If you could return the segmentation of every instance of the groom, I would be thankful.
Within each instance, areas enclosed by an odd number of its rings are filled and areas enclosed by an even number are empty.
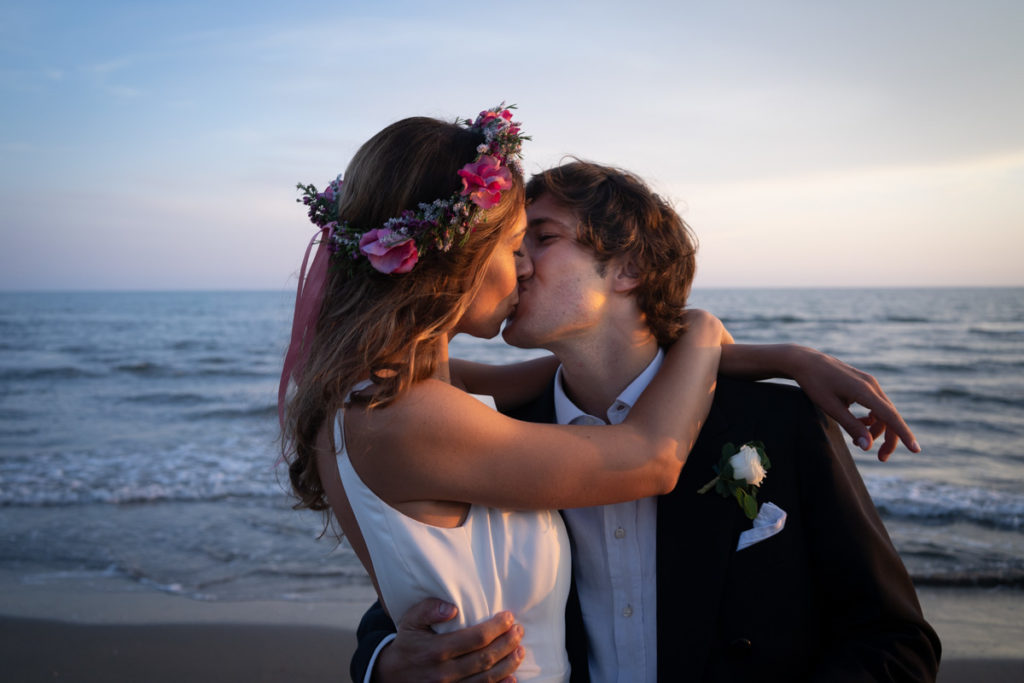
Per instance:
[[[887,680],[926,681],[935,679],[940,648],[936,635],[923,619],[914,588],[869,498],[835,423],[821,416],[799,390],[776,384],[720,380],[711,412],[673,492],[657,498],[563,512],[572,536],[575,589],[567,613],[567,642],[575,680],[612,681],[712,681]],[[521,282],[518,310],[505,327],[504,338],[513,345],[551,349],[563,364],[548,391],[511,415],[534,421],[590,424],[621,421],[660,365],[663,346],[682,333],[682,310],[693,275],[694,251],[687,228],[677,214],[635,177],[617,170],[577,161],[535,176],[528,185],[528,245],[534,272]],[[398,639],[385,648],[374,674],[382,681],[405,665],[430,679],[453,680],[482,670],[479,680],[498,680],[517,665],[517,633],[505,615],[453,634],[434,636],[428,624],[444,620],[444,612],[428,601],[404,616]],[[780,510],[762,539],[740,550],[737,543],[752,524],[734,498],[697,492],[712,479],[724,445],[761,441],[772,465],[756,499],[766,510]],[[365,615],[352,674],[360,681],[376,645],[392,627],[379,607]]]

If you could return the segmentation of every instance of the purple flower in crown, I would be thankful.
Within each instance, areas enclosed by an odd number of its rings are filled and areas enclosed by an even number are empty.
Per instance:
[[[328,202],[332,203],[336,201],[337,197],[337,187],[335,182],[331,182],[325,189],[323,193],[323,198]]]
[[[468,164],[458,171],[458,175],[463,178],[463,188],[461,195],[468,195],[473,202],[482,209],[490,209],[499,203],[501,198],[501,191],[507,190],[512,187],[512,176],[508,168],[503,166],[500,160],[494,156],[484,155],[477,162]]]
[[[415,244],[410,236],[387,228],[379,228],[367,232],[360,238],[358,247],[360,252],[366,255],[372,267],[377,271],[388,274],[395,273],[406,273],[412,270],[418,260],[418,252]]]

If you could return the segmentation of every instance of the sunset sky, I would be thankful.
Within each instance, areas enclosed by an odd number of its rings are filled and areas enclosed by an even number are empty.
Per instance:
[[[701,239],[697,287],[762,286],[923,286],[1024,285],[1024,6],[1019,0],[808,2],[363,2],[60,2],[8,0],[0,10],[0,289],[283,289],[291,287],[311,228],[295,201],[297,181],[322,184],[343,170],[355,148],[386,124],[406,116],[468,117],[503,100],[517,104],[527,134],[525,170],[537,171],[573,155],[634,170],[674,203]]]

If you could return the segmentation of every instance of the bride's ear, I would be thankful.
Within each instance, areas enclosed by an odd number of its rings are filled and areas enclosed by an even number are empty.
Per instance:
[[[639,271],[635,265],[631,260],[622,259],[613,261],[612,265],[613,269],[613,290],[620,293],[630,293],[639,283]]]

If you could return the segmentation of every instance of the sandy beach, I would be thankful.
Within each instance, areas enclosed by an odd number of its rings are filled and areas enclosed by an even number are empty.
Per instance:
[[[71,577],[27,584],[12,573],[0,573],[0,655],[6,680],[22,682],[51,681],[109,682],[126,681],[217,681],[347,681],[348,664],[355,641],[354,632],[360,616],[373,597],[371,589],[359,586],[338,590],[337,599],[312,603],[290,601],[206,602],[148,590],[123,579],[111,578],[81,580]],[[1024,618],[1024,591],[1005,589],[922,588],[919,592],[926,615],[942,637],[944,652],[939,679],[942,683],[1024,681]]]

